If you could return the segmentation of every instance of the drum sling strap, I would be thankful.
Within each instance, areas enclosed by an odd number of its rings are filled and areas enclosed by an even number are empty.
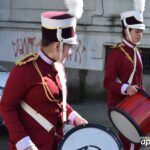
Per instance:
[[[50,132],[50,131],[54,126],[45,118],[39,113],[30,106],[24,101],[22,101],[21,100],[20,105],[26,113],[27,113],[36,121],[48,132]]]
[[[132,82],[136,69],[136,65],[137,61],[136,52],[138,56],[139,57],[140,57],[138,53],[138,51],[136,47],[134,49],[134,60],[132,60],[132,59],[129,55],[123,48],[124,47],[120,47],[120,48],[122,51],[126,56],[134,65],[132,73],[131,73],[127,83],[130,85],[132,84]],[[139,59],[140,59],[141,58],[139,58]]]
[[[136,52],[137,51],[135,47],[134,50],[134,65],[133,70],[129,78],[128,82],[131,86],[133,78],[136,70],[136,65],[137,61]]]

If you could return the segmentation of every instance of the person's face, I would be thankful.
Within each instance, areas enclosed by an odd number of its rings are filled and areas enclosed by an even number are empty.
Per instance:
[[[60,43],[58,43],[57,47],[57,51],[55,51],[55,60],[58,61],[65,62],[65,61],[72,53],[72,49],[73,45],[72,44],[68,44],[64,43],[63,45],[63,49],[61,53],[60,48]]]
[[[143,31],[144,30],[138,29],[132,29],[130,30],[130,34],[132,41],[132,43],[136,45],[136,44],[140,43],[141,37],[142,39]],[[127,40],[131,41],[130,40],[128,36],[127,32],[126,31],[126,36]]]
[[[63,60],[67,58],[72,54],[72,50],[73,46],[72,44],[64,44],[63,51],[62,60],[63,58]]]

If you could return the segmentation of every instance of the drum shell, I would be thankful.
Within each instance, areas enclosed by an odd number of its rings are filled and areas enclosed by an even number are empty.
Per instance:
[[[117,107],[120,111],[121,110],[127,114],[124,115],[128,116],[128,118],[136,127],[141,135],[142,136],[146,135],[150,130],[150,99],[148,95],[147,94],[140,91],[132,96],[129,96],[120,103]]]
[[[140,89],[139,89],[137,93],[132,96],[129,96],[123,100],[121,100],[123,101],[116,106],[116,107],[109,109],[109,117],[113,124],[120,133],[124,135],[127,139],[133,143],[140,143],[141,139],[146,136],[150,133],[150,95],[144,91]]]

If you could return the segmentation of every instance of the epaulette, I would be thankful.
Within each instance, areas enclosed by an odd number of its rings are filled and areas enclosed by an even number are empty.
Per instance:
[[[24,56],[18,60],[17,60],[15,64],[20,66],[25,64],[29,62],[31,62],[37,60],[37,59],[39,56],[39,54],[35,53],[31,53],[27,54],[26,56]]]
[[[122,42],[120,43],[115,44],[111,47],[112,49],[115,48],[124,47],[124,43]]]

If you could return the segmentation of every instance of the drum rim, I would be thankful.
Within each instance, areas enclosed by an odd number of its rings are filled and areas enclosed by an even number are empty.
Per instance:
[[[122,133],[117,127],[114,123],[111,117],[111,112],[114,111],[121,113],[123,116],[124,114],[124,118],[125,116],[133,125],[136,129],[138,133],[141,137],[144,136],[141,130],[138,126],[136,122],[130,117],[128,113],[123,112],[121,109],[117,108],[113,108],[109,109],[109,110],[108,114],[109,112],[109,117],[112,123],[117,130],[122,134]],[[126,136],[123,134],[128,140],[136,144],[138,143],[130,139]]]
[[[138,92],[149,98],[150,98],[150,94],[145,91],[142,89],[138,89]]]
[[[73,133],[78,130],[84,128],[82,127],[87,128],[94,127],[100,129],[105,130],[103,131],[107,131],[108,134],[113,137],[113,138],[117,144],[117,145],[119,149],[119,150],[123,150],[123,145],[121,141],[117,135],[115,135],[115,133],[108,128],[102,125],[92,123],[88,123],[88,124],[76,126],[72,129],[66,133],[65,137],[62,138],[62,140],[58,146],[58,149],[56,150],[61,150],[62,147],[65,142],[66,139]]]

